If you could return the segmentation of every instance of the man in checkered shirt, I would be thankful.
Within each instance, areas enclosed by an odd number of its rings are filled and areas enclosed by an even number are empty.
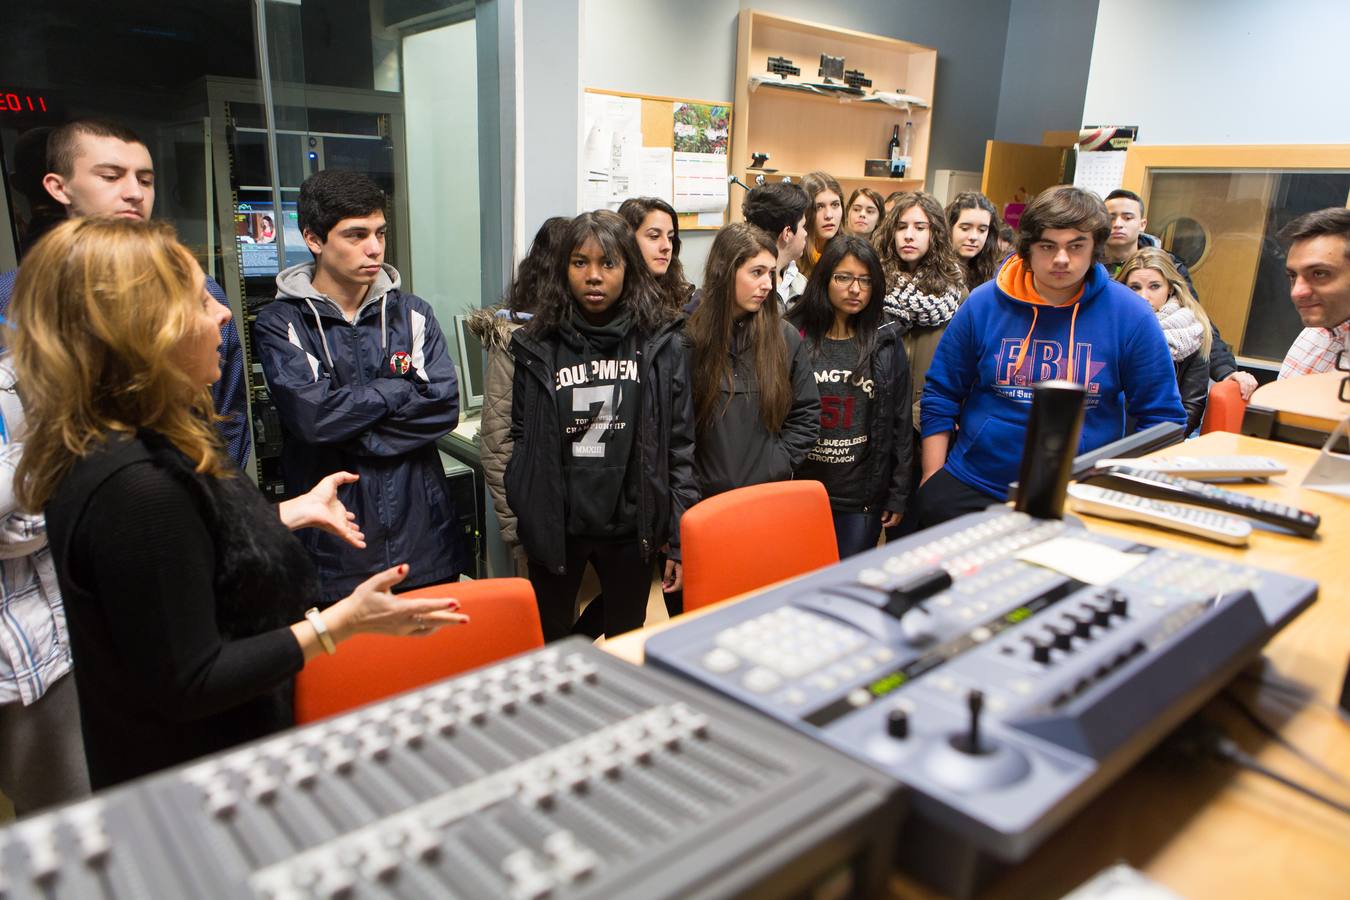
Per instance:
[[[1291,299],[1305,327],[1289,349],[1277,378],[1282,379],[1333,370],[1337,358],[1350,344],[1350,208],[1331,208],[1306,214],[1291,222],[1279,235],[1289,246],[1286,268],[1291,287]]]
[[[14,361],[9,351],[0,351],[0,787],[19,816],[87,795],[90,791],[64,609],[48,544],[44,517],[18,508],[14,493],[14,474],[23,450],[24,413],[15,389]],[[0,329],[8,327],[0,317]]]

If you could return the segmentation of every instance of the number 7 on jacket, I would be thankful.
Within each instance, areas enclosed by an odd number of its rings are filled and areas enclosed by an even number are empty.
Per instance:
[[[572,453],[574,457],[590,458],[603,458],[605,454],[605,446],[602,442],[602,437],[611,425],[615,400],[614,396],[615,388],[609,384],[604,386],[578,387],[573,390],[573,413],[590,413],[594,404],[600,403],[601,407],[598,413],[593,416],[581,441],[572,444]]]

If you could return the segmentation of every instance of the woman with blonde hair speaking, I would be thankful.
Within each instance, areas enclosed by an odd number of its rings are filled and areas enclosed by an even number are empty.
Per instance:
[[[66,610],[91,785],[98,789],[274,732],[292,724],[290,680],[307,660],[359,631],[412,635],[464,620],[452,599],[397,599],[389,590],[408,574],[405,562],[376,575],[326,610],[306,609],[320,593],[314,566],[288,528],[322,527],[361,547],[363,535],[336,497],[336,486],[357,476],[338,472],[302,496],[274,507],[227,461],[213,427],[209,387],[220,376],[218,346],[229,311],[205,293],[203,272],[167,225],[87,217],[66,222],[48,234],[25,258],[9,311],[13,351],[30,433],[16,476],[18,500],[31,511],[45,508],[50,543]]]

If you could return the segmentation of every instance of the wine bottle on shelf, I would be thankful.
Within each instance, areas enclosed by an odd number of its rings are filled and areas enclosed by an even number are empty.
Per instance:
[[[907,119],[905,123],[899,150],[900,166],[899,177],[906,177],[909,173],[912,166],[911,153],[913,130],[912,121]]]
[[[892,135],[888,145],[887,157],[890,162],[890,170],[892,177],[897,177],[903,173],[903,169],[901,161],[901,149],[900,128],[899,124],[894,126]]]

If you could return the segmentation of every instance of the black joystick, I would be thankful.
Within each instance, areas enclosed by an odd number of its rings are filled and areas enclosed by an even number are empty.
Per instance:
[[[977,689],[973,689],[968,693],[967,702],[970,715],[968,733],[955,735],[951,742],[954,747],[961,752],[973,755],[980,755],[990,752],[990,748],[984,745],[981,739],[980,730],[980,718],[984,703],[984,697],[983,692]]]
[[[907,576],[889,587],[887,601],[884,608],[886,612],[898,619],[904,617],[913,607],[925,612],[922,601],[952,586],[953,582],[952,576],[947,570],[940,567],[932,567]]]
[[[907,711],[899,708],[892,708],[887,715],[887,731],[891,737],[902,740],[909,736],[909,723]]]

